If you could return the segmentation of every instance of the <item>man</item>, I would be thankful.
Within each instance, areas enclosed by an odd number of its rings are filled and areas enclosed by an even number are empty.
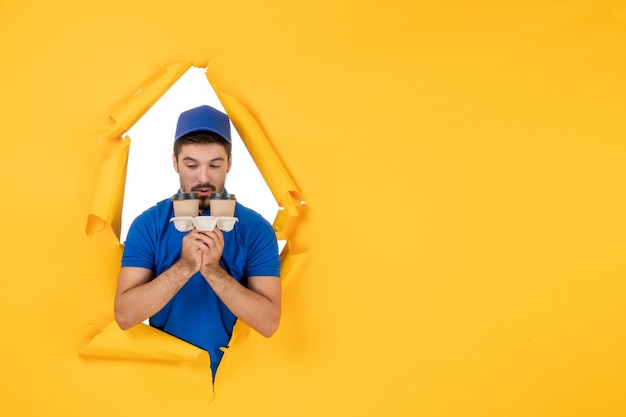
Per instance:
[[[280,265],[276,238],[272,226],[256,212],[236,203],[235,215],[239,220],[231,231],[225,233],[216,227],[213,231],[199,231],[195,228],[187,233],[178,231],[169,220],[174,216],[172,200],[167,198],[139,215],[130,227],[124,249],[115,298],[115,317],[119,326],[125,330],[149,318],[151,325],[208,351],[214,378],[223,353],[220,348],[228,345],[235,322],[238,318],[266,337],[270,337],[278,327],[281,311]],[[182,113],[178,121],[174,144],[173,165],[180,178],[180,193],[197,193],[200,198],[200,211],[203,216],[210,215],[209,198],[213,192],[225,192],[225,178],[231,167],[231,147],[230,122],[225,114],[209,106],[200,106]]]

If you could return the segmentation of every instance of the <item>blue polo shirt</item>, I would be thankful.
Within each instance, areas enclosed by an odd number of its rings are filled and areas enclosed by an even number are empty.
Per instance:
[[[237,318],[217,296],[202,275],[198,271],[160,311],[150,318],[150,325],[208,351],[214,377],[223,354],[222,347],[227,347]],[[224,248],[220,263],[223,269],[246,287],[249,276],[280,276],[280,264],[276,237],[271,224],[256,212],[237,203],[234,214],[238,221],[230,232],[224,232]],[[183,238],[187,233],[178,231],[169,219],[174,217],[172,199],[166,199],[147,210],[136,218],[129,229],[122,257],[122,267],[139,267],[151,270],[156,277],[171,267],[180,257]],[[202,215],[211,215],[208,210]]]

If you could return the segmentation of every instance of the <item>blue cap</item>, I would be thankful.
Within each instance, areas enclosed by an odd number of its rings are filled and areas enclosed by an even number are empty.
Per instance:
[[[183,136],[193,132],[203,131],[208,132],[213,132],[219,135],[229,143],[231,143],[231,135],[230,122],[227,115],[216,109],[207,105],[203,105],[198,107],[188,110],[180,114],[177,125],[175,137],[175,141]]]

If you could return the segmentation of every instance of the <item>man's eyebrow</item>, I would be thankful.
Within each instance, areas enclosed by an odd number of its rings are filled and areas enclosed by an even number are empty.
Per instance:
[[[185,161],[189,161],[198,162],[198,160],[190,156],[185,156],[187,157],[181,158]],[[214,158],[209,161],[210,163],[220,161],[225,161],[225,158],[221,157],[218,157]]]

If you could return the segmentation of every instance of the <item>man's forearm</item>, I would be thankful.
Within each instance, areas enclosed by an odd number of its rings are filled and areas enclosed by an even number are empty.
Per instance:
[[[274,302],[268,297],[264,295],[246,288],[237,281],[219,266],[217,267],[205,268],[201,271],[206,280],[214,291],[231,311],[236,316],[265,337],[271,336],[277,328],[280,320],[280,301]]]
[[[137,324],[142,322],[155,314],[163,308],[192,276],[194,272],[181,262],[177,262],[172,267],[153,279],[140,285],[135,286],[124,291],[116,297],[115,308],[115,318],[121,328],[125,330]]]

